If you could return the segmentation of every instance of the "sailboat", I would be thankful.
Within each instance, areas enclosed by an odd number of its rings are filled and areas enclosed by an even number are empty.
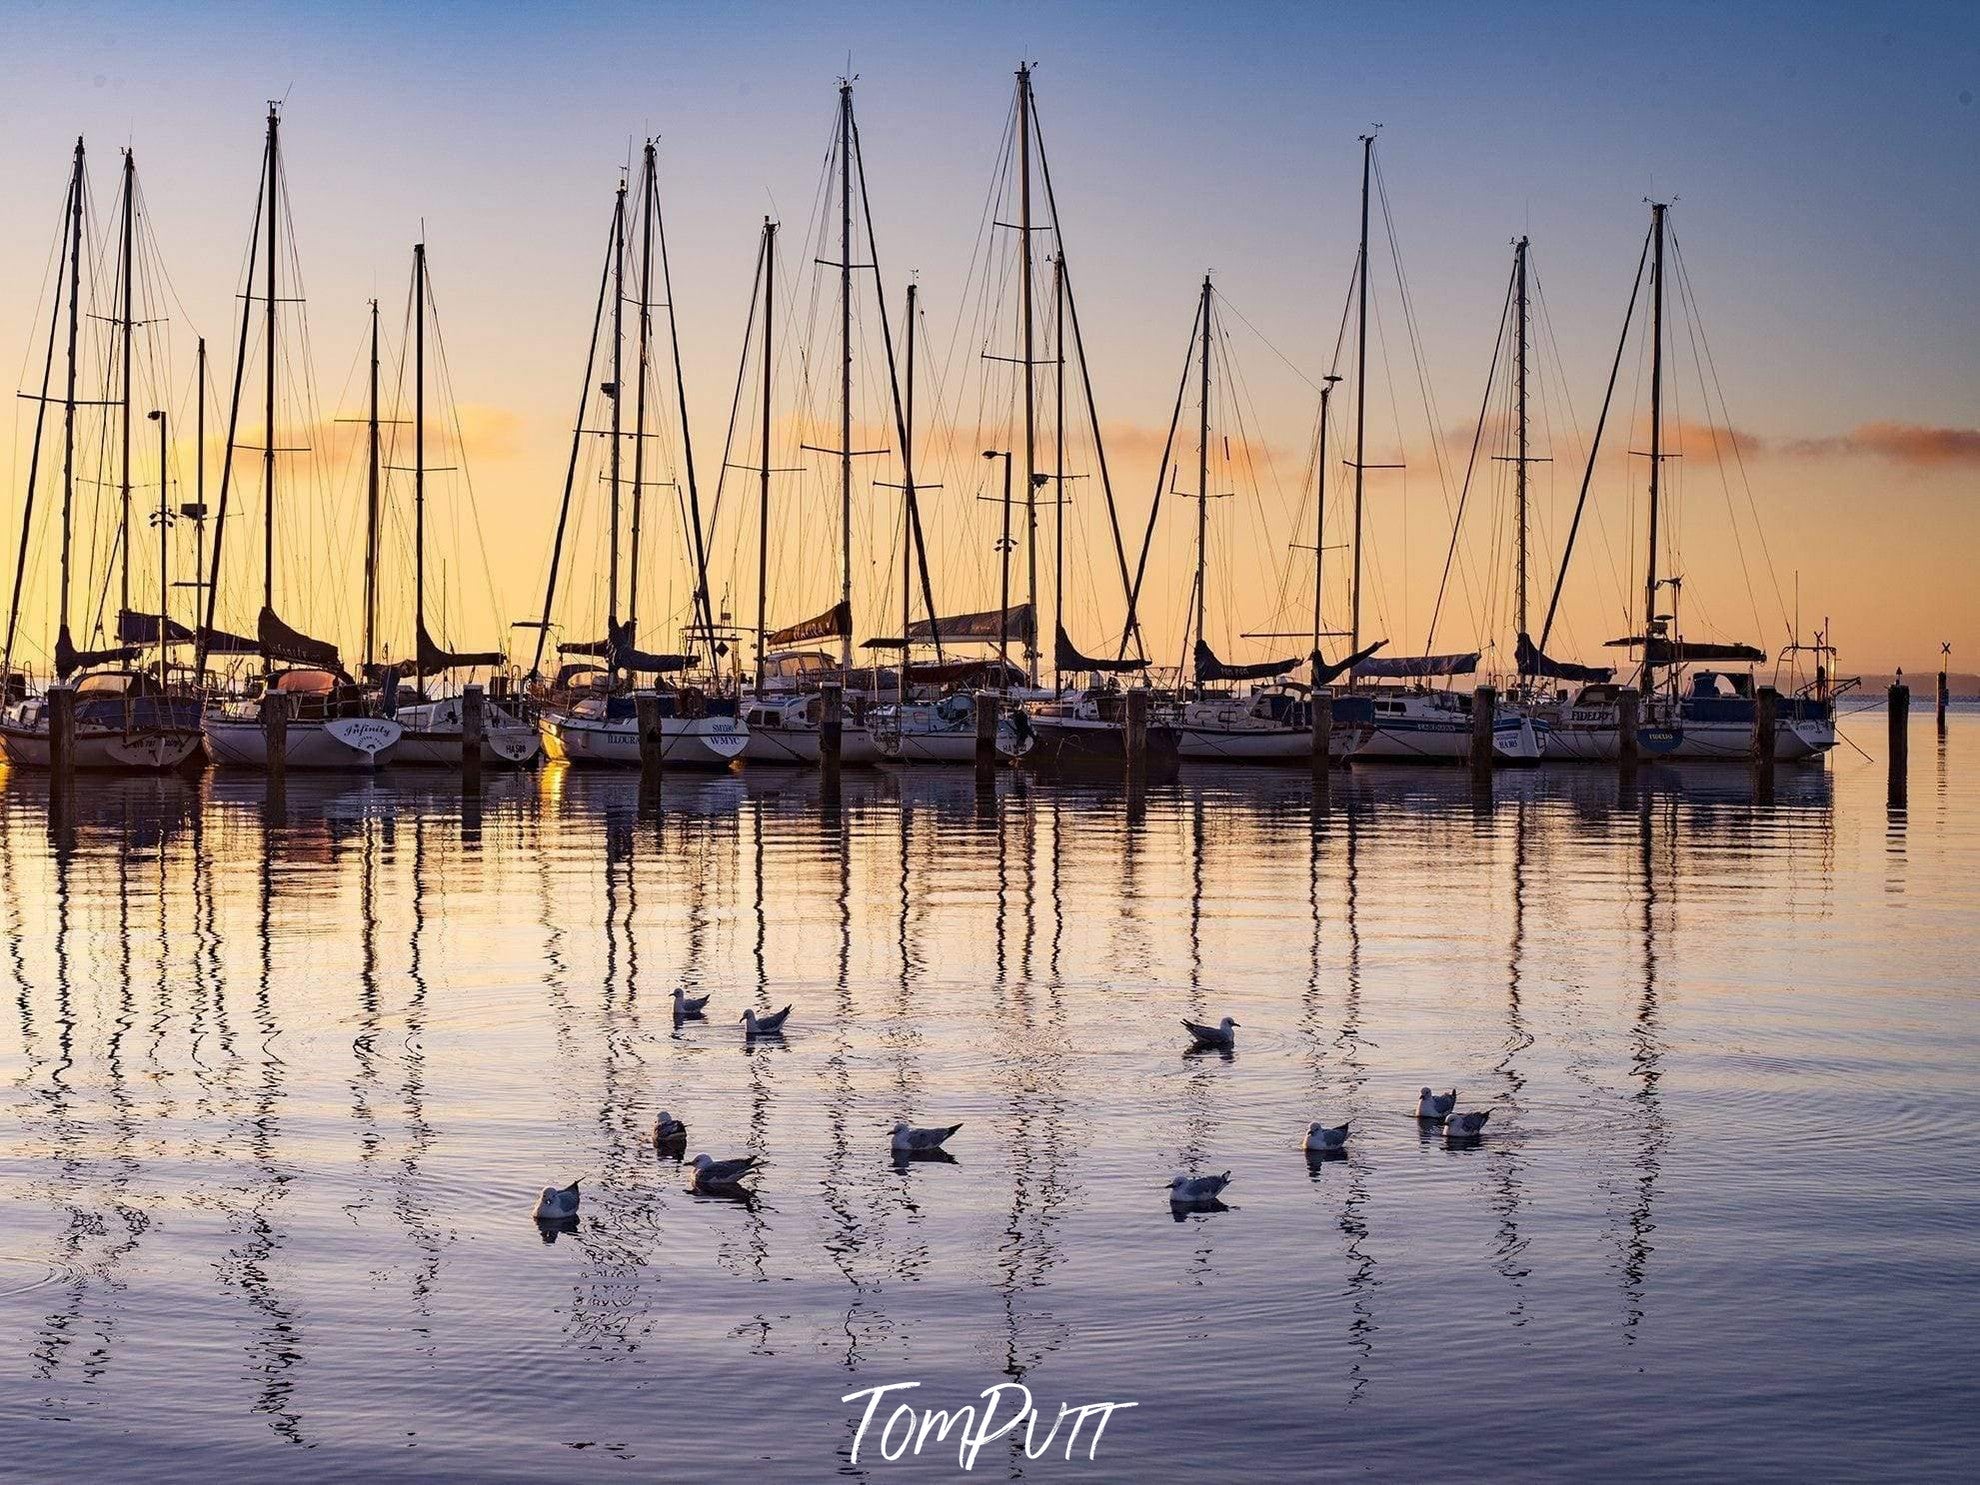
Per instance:
[[[853,273],[856,266],[879,272],[862,162],[858,182],[866,230],[867,262],[854,264],[853,190],[856,143],[851,79],[840,82],[835,157],[827,162],[828,173],[836,166],[839,227],[838,259],[837,268],[839,299],[839,448],[813,451],[835,455],[839,465],[840,589],[838,601],[822,614],[773,630],[767,629],[773,361],[772,323],[775,292],[775,224],[765,220],[760,251],[762,323],[758,551],[758,613],[755,694],[745,714],[750,736],[743,755],[752,764],[816,764],[820,759],[824,703],[817,686],[830,671],[831,657],[815,647],[837,643],[837,675],[843,699],[839,751],[841,765],[878,763],[882,753],[866,720],[867,705],[877,699],[853,683],[853,461],[862,451],[853,449]]]
[[[367,581],[366,677],[378,679],[392,693],[387,704],[404,730],[392,760],[401,765],[460,766],[462,748],[463,711],[461,694],[430,696],[427,681],[456,671],[500,667],[507,662],[503,652],[453,652],[436,642],[429,632],[426,614],[426,324],[430,303],[424,242],[414,245],[413,283],[414,327],[414,528],[415,656],[410,662],[401,661],[380,671],[370,651],[375,625],[376,582]],[[527,766],[542,749],[536,725],[492,700],[484,704],[480,752],[485,766]],[[372,305],[372,341],[367,550],[375,555],[378,544],[378,507],[377,304]],[[413,681],[410,705],[400,699],[400,678],[409,673]]]
[[[159,425],[158,513],[158,606],[146,615],[132,610],[133,470],[132,435],[137,194],[134,155],[124,155],[119,228],[118,336],[121,390],[95,403],[117,408],[120,437],[119,595],[117,644],[79,651],[70,631],[74,546],[77,414],[78,392],[86,172],[84,143],[79,137],[74,150],[41,387],[36,402],[35,426],[0,684],[0,745],[11,765],[48,767],[51,749],[51,705],[47,695],[30,695],[26,677],[14,664],[48,410],[61,405],[63,443],[60,571],[53,683],[75,691],[75,768],[145,773],[173,770],[193,760],[200,746],[198,696],[170,674],[169,647],[189,632],[170,617],[169,485],[164,411],[149,414]],[[66,288],[67,333],[64,391],[59,399],[50,396],[56,339]],[[156,666],[141,665],[145,645],[156,646]]]
[[[335,644],[308,635],[282,621],[276,609],[278,402],[278,306],[285,302],[276,273],[284,187],[280,168],[280,106],[272,102],[268,113],[263,178],[249,262],[260,256],[265,266],[261,295],[244,293],[227,442],[206,598],[206,616],[197,636],[197,669],[204,678],[207,658],[217,655],[260,656],[265,671],[234,692],[210,695],[201,723],[207,747],[217,765],[257,768],[269,766],[263,710],[269,700],[288,708],[282,764],[290,769],[373,770],[387,761],[402,732],[399,722],[378,713],[375,701],[342,667]],[[234,466],[252,315],[258,297],[263,311],[264,394],[262,519],[263,590],[254,637],[215,628]]]
[[[634,428],[628,433],[622,423],[627,185],[622,178],[618,189],[543,604],[529,676],[545,753],[555,762],[636,766],[641,762],[639,702],[648,698],[659,713],[660,747],[665,766],[725,769],[744,752],[749,731],[736,714],[736,696],[722,690],[694,460],[688,426],[684,376],[657,184],[656,148],[651,140],[645,144],[640,198],[641,262],[636,289],[639,304]],[[705,651],[705,686],[670,681],[696,666],[697,654],[646,651],[637,646],[639,581],[648,440],[647,411],[651,341],[650,311],[657,288],[666,298],[686,489],[685,536],[693,571],[693,619],[683,634]],[[553,625],[558,581],[585,436],[597,431],[586,427],[606,295],[612,298],[610,379],[598,385],[608,402],[609,559],[605,633],[600,640],[559,643],[564,660],[553,678],[543,674],[544,651]],[[624,516],[623,445],[633,444],[629,529]],[[645,691],[636,686],[641,675],[655,678]]]
[[[1375,714],[1371,734],[1358,750],[1358,757],[1386,761],[1462,763],[1470,758],[1473,730],[1470,695],[1420,684],[1407,689],[1381,689],[1372,699]],[[1529,465],[1540,460],[1529,452],[1528,380],[1528,239],[1523,235],[1514,243],[1514,260],[1506,298],[1511,321],[1515,453],[1504,457],[1514,471],[1516,631],[1523,636],[1527,627],[1530,561]],[[1508,694],[1508,705],[1493,715],[1494,762],[1529,766],[1541,762],[1550,728],[1546,716],[1529,706],[1530,692],[1522,672],[1521,683]],[[1469,466],[1452,529],[1447,572],[1463,532],[1463,514],[1494,384],[1506,329],[1503,319]],[[1432,673],[1429,663],[1408,673],[1414,676]],[[1475,669],[1478,654],[1463,657]],[[1429,657],[1431,664],[1449,658]]]
[[[1666,449],[1664,420],[1667,217],[1668,203],[1651,202],[1651,220],[1569,536],[1538,642],[1523,633],[1519,637],[1520,669],[1526,676],[1584,683],[1572,697],[1562,689],[1547,716],[1550,756],[1583,761],[1610,761],[1620,755],[1624,699],[1609,670],[1554,661],[1546,651],[1629,331],[1647,266],[1650,304],[1650,390],[1646,556],[1640,624],[1635,633],[1607,643],[1638,653],[1638,754],[1675,760],[1742,760],[1751,757],[1759,715],[1754,667],[1768,662],[1767,651],[1743,642],[1709,642],[1685,638],[1680,630],[1681,575],[1662,570],[1663,463],[1676,455]],[[1819,758],[1835,745],[1834,702],[1838,691],[1827,663],[1819,663],[1814,680],[1778,700],[1774,747],[1777,762]],[[1822,662],[1834,657],[1825,639],[1811,648],[1796,637],[1787,652],[1813,648]],[[1669,610],[1659,613],[1667,589]]]

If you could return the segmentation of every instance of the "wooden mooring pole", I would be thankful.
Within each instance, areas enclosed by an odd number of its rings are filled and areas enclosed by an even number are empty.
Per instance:
[[[636,695],[635,702],[638,728],[641,781],[642,787],[658,786],[664,770],[664,739],[659,698],[650,692]]]
[[[484,694],[482,686],[471,684],[464,688],[461,709],[461,764],[463,789],[470,793],[479,792],[482,780],[484,724]]]
[[[1899,683],[1889,687],[1887,707],[1889,772],[1887,805],[1894,810],[1906,807],[1908,790],[1908,717],[1910,694],[1908,686]]]
[[[1127,692],[1124,737],[1126,770],[1131,777],[1145,777],[1151,693],[1144,687],[1138,687]]]
[[[843,725],[843,688],[841,682],[829,681],[821,685],[822,711],[819,742],[819,762],[828,774],[836,776],[841,766]]]
[[[998,697],[989,690],[979,690],[975,696],[975,763],[979,771],[987,772],[994,769],[997,760],[996,741],[999,717]]]
[[[1618,762],[1620,770],[1626,774],[1634,772],[1639,760],[1640,694],[1633,688],[1623,688],[1617,695]]]
[[[1311,742],[1310,768],[1315,781],[1325,783],[1331,764],[1332,696],[1322,691],[1320,680],[1320,661],[1316,651],[1313,661],[1313,682],[1309,695]]]
[[[1756,693],[1755,719],[1750,756],[1756,772],[1756,791],[1761,802],[1771,802],[1774,786],[1779,695],[1775,688],[1763,685]]]
[[[75,765],[75,691],[69,686],[51,688],[47,694],[50,728],[49,755],[52,785],[56,790],[66,791],[72,788]]]
[[[288,695],[278,691],[267,691],[262,697],[260,703],[260,715],[264,738],[265,766],[270,783],[279,784],[284,781],[286,772],[286,736],[290,710]]]
[[[1494,744],[1497,692],[1492,686],[1480,686],[1474,692],[1472,712],[1472,731],[1469,760],[1474,787],[1490,791],[1494,761]]]
[[[1946,732],[1949,689],[1948,665],[1951,648],[1950,643],[1942,643],[1941,649],[1942,657],[1937,677],[1936,698],[1936,726],[1938,731],[1942,736]]]

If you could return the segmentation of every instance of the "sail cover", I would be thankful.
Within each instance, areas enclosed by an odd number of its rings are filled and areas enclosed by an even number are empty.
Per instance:
[[[1362,660],[1354,665],[1354,675],[1361,678],[1384,679],[1421,678],[1470,674],[1476,671],[1480,653],[1475,651],[1465,653]]]
[[[1539,650],[1528,635],[1522,632],[1516,640],[1516,662],[1520,674],[1580,682],[1607,682],[1613,678],[1613,668],[1582,665],[1553,659]]]
[[[215,628],[201,626],[198,632],[199,641],[207,655],[253,655],[261,653],[261,646],[258,639]]]
[[[431,673],[452,669],[501,666],[506,657],[500,652],[450,652],[434,642],[422,624],[417,633],[418,672]]]
[[[1035,614],[1031,604],[1025,603],[1002,610],[992,610],[914,622],[907,628],[906,639],[911,644],[933,643],[938,631],[943,642],[975,642],[998,643],[1002,630],[1010,641],[1030,646],[1035,638]]]
[[[1321,661],[1313,679],[1314,686],[1327,686],[1357,667],[1378,651],[1386,646],[1388,640],[1384,639],[1355,651],[1340,661],[1332,664]]]
[[[1204,640],[1199,638],[1195,643],[1194,656],[1198,682],[1238,681],[1274,678],[1287,674],[1302,662],[1298,657],[1250,664],[1229,664],[1220,660]]]
[[[159,615],[140,613],[126,609],[119,612],[118,637],[126,645],[153,645],[158,643]],[[165,642],[169,644],[183,644],[193,642],[195,635],[188,627],[168,618],[165,622]]]
[[[257,624],[259,647],[265,658],[336,672],[341,670],[338,654],[333,644],[306,635],[283,622],[270,607],[264,606],[259,612]]]
[[[1706,662],[1763,664],[1768,658],[1767,652],[1743,643],[1714,643],[1687,641],[1673,642],[1658,635],[1648,639],[1645,660],[1649,666],[1672,666]],[[1633,647],[1646,645],[1645,639],[1639,635],[1609,641],[1605,647]]]
[[[849,638],[852,632],[852,615],[849,603],[842,601],[822,614],[768,634],[765,639],[766,647],[775,648]]]
[[[100,650],[76,650],[68,628],[65,623],[59,630],[54,657],[56,675],[64,680],[79,671],[105,665],[130,663],[141,657],[137,646],[126,645]]]
[[[560,654],[594,657],[605,660],[616,669],[644,673],[669,673],[688,669],[694,662],[692,656],[641,651],[633,643],[632,623],[627,621],[619,624],[607,639],[595,642],[565,643],[558,646]]]
[[[1085,655],[1076,648],[1061,625],[1056,630],[1054,657],[1055,670],[1064,671],[1106,673],[1127,673],[1146,669],[1149,663],[1145,658],[1127,659],[1100,659]]]

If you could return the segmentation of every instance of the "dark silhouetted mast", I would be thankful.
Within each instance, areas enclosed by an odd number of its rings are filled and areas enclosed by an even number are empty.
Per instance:
[[[423,661],[427,635],[424,619],[425,603],[425,458],[424,454],[425,412],[424,345],[427,289],[425,247],[423,241],[414,247],[415,348],[414,469],[415,543],[415,690],[423,694]]]
[[[610,525],[609,587],[606,644],[608,657],[614,657],[617,647],[620,575],[621,487],[621,428],[620,405],[623,313],[624,221],[627,182],[622,178],[617,191],[613,228],[612,270],[614,299],[612,377],[607,394],[611,400],[610,491]],[[618,670],[616,658],[608,658],[608,665],[614,680]]]
[[[278,237],[279,187],[279,106],[271,103],[268,118],[265,261],[265,341],[264,532],[264,608],[274,610],[274,538],[276,514],[276,394],[277,326],[276,247]]]
[[[1205,645],[1207,541],[1207,515],[1210,497],[1209,470],[1211,280],[1207,273],[1202,285],[1199,329],[1200,367],[1199,468],[1197,498],[1198,506],[1194,628],[1197,645]],[[1198,665],[1198,689],[1201,690],[1201,669]]]
[[[380,514],[380,459],[378,301],[374,298],[370,303],[370,347],[367,443],[366,563],[364,597],[364,660],[367,677],[376,659],[375,645],[378,553]]]
[[[649,139],[644,147],[642,196],[641,255],[637,341],[637,377],[627,601],[627,625],[636,631],[645,473],[646,415],[651,319],[652,233],[657,183],[654,144]]]
[[[121,341],[120,454],[121,555],[119,625],[130,606],[131,516],[131,431],[134,334],[133,273],[134,220],[134,154],[127,148],[124,154],[121,200],[120,282],[121,316],[118,322]]]
[[[841,601],[849,615],[851,603],[852,533],[851,497],[852,485],[851,388],[852,373],[851,322],[852,291],[851,226],[851,150],[852,82],[841,82],[840,134],[841,252],[840,354],[841,428],[841,506],[842,570]],[[851,629],[848,622],[841,635],[842,676],[850,676],[852,648]]]
[[[1018,69],[1019,182],[1020,186],[1020,286],[1025,431],[1024,460],[1028,599],[1032,615],[1032,633],[1027,668],[1028,682],[1034,690],[1038,685],[1036,507],[1037,479],[1035,465],[1035,373],[1030,162],[1031,150],[1031,109],[1030,70],[1027,63]]]
[[[1528,633],[1529,605],[1528,376],[1528,323],[1527,238],[1523,236],[1517,240],[1515,258],[1516,298],[1516,425],[1517,443],[1516,466],[1517,598],[1517,635],[1524,636]]]
[[[1320,650],[1319,642],[1323,625],[1322,607],[1326,493],[1327,439],[1330,399],[1335,386],[1341,379],[1340,375],[1330,374],[1324,378],[1321,390],[1320,423],[1316,464],[1316,512],[1314,554],[1314,593],[1312,617],[1313,654],[1317,663]]]
[[[1066,503],[1064,482],[1066,461],[1065,434],[1065,336],[1066,286],[1062,248],[1054,256],[1054,346],[1056,359],[1055,392],[1054,621],[1055,629],[1054,696],[1062,695],[1063,687],[1058,668],[1056,634],[1064,628],[1064,530]]]
[[[761,350],[761,423],[759,447],[759,523],[756,692],[759,698],[765,694],[765,663],[767,627],[767,561],[770,508],[773,316],[775,275],[774,262],[776,223],[765,217],[762,230],[763,320]]]
[[[1360,649],[1361,622],[1366,390],[1368,324],[1369,218],[1369,196],[1374,134],[1361,135],[1364,151],[1361,191],[1357,286],[1358,293],[1353,559],[1350,654]]]
[[[1660,478],[1661,469],[1662,363],[1665,224],[1666,204],[1653,202],[1653,247],[1651,289],[1651,417],[1650,428],[1647,555],[1644,606],[1644,679],[1647,687],[1650,678],[1651,646],[1656,628]]]
[[[80,244],[83,227],[84,144],[79,137],[76,147],[70,218],[70,296],[68,318],[66,387],[64,401],[64,449],[62,523],[58,631],[62,636],[68,633],[72,564],[72,526],[79,317]]]

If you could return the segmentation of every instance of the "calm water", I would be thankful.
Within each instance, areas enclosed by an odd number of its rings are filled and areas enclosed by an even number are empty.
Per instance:
[[[1905,1476],[1947,1475],[1980,1440],[1971,1376],[1980,1335],[1980,1021],[1974,997],[1980,831],[1980,717],[1957,717],[1944,746],[1917,719],[1909,812],[1886,812],[1883,769],[1843,747],[1830,772],[1785,771],[1768,805],[1742,770],[1508,774],[1482,806],[1457,772],[1356,773],[1318,817],[1303,775],[1204,771],[1140,798],[1006,780],[981,797],[968,773],[850,776],[836,802],[810,777],[671,778],[656,811],[628,778],[560,774],[495,780],[472,815],[445,783],[295,781],[272,803],[258,778],[87,785],[70,821],[51,820],[44,781],[0,786],[0,1190],[11,1218],[0,1262],[0,1411],[13,1478],[821,1479],[957,1476],[954,1442],[893,1465],[852,1447],[856,1388],[919,1380],[926,1405],[957,1407],[997,1381],[1020,1377],[1042,1405],[1122,1400],[1096,1458],[1024,1460],[1017,1433],[985,1448],[975,1474],[1025,1478]],[[755,1206],[696,1198],[645,1138],[661,1105],[687,1118],[692,1152],[763,1157]],[[1476,1149],[1424,1141],[1409,1113],[1425,1081],[1495,1113]],[[896,1118],[964,1123],[953,1165],[890,1166],[885,1132]],[[537,1187],[587,1172],[581,1228],[547,1244],[527,1213]],[[1173,1220],[1162,1186],[1176,1170],[1232,1171],[1227,1211]],[[1243,1022],[1235,1059],[1184,1057],[1179,1016]],[[1352,1156],[1309,1168],[1298,1142],[1309,1118],[1355,1119]],[[735,1017],[793,1001],[783,1042],[745,1049]],[[713,994],[710,1021],[674,1029],[674,985]],[[1881,758],[1880,715],[1846,729]]]

